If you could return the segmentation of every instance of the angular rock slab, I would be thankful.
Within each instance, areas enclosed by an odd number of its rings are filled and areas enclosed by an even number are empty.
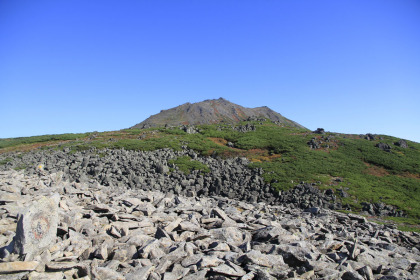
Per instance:
[[[36,261],[32,261],[26,262],[17,261],[15,262],[10,262],[0,263],[0,274],[13,273],[25,271],[32,271],[36,269],[36,268],[39,264],[40,263]]]
[[[16,235],[14,241],[14,252],[20,255],[26,255],[26,260],[30,259],[44,249],[55,243],[58,223],[58,206],[55,200],[51,198],[43,197],[32,204],[21,216],[17,224]]]

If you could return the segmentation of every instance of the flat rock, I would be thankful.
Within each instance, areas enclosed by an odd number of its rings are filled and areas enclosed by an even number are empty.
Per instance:
[[[126,280],[147,280],[149,276],[149,275],[155,268],[155,266],[153,265],[147,265],[149,266],[145,266],[138,268],[134,268],[134,270],[130,273],[126,275],[125,276]]]
[[[238,228],[234,227],[225,227],[227,228],[212,229],[208,232],[212,235],[213,238],[221,241],[225,241],[227,243],[235,246],[239,246],[240,245],[244,242],[243,237],[243,233]]]
[[[45,279],[52,280],[60,280],[64,279],[64,274],[61,272],[39,272],[33,271],[27,275],[27,279],[30,280],[47,280]]]
[[[63,261],[61,262],[50,262],[47,264],[47,268],[50,270],[55,271],[62,271],[71,269],[76,267],[79,265],[75,262]]]
[[[100,279],[113,280],[125,280],[126,278],[122,275],[116,271],[112,269],[105,267],[100,267],[96,268],[97,275],[98,275]]]
[[[241,259],[246,263],[250,263],[255,264],[261,266],[268,267],[281,266],[285,265],[282,256],[278,255],[272,255],[262,254],[260,251],[252,250],[242,256]]]
[[[220,266],[214,267],[211,268],[211,271],[221,274],[229,276],[240,277],[244,276],[247,273],[241,267],[234,265],[235,266],[225,264],[221,264]]]
[[[32,271],[36,269],[39,264],[39,262],[35,261],[16,261],[14,262],[8,262],[0,263],[0,274],[13,273],[27,271]]]
[[[58,204],[51,198],[43,197],[32,204],[21,216],[18,222],[14,242],[14,252],[20,255],[26,255],[26,258],[31,258],[42,250],[55,243],[58,223]]]

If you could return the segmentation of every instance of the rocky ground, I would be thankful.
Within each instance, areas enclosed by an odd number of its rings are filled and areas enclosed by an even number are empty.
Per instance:
[[[132,158],[124,151],[113,153],[113,158],[124,157],[128,169],[117,166],[121,172],[110,176],[109,186],[105,186],[97,180],[105,169],[119,161],[111,161],[97,169],[99,174],[82,179],[84,173],[76,171],[81,168],[91,172],[102,162],[98,157],[85,161],[83,156],[74,155],[77,159],[63,172],[58,169],[68,161],[59,157],[53,162],[44,155],[44,163],[48,170],[28,168],[27,172],[11,170],[0,171],[0,279],[227,279],[420,279],[420,238],[418,234],[402,232],[384,225],[371,223],[361,216],[339,213],[326,209],[311,207],[304,210],[296,208],[292,204],[280,205],[270,205],[259,198],[245,202],[211,194],[198,196],[201,186],[206,187],[204,175],[203,183],[192,181],[187,176],[181,180],[189,180],[177,191],[176,185],[162,193],[168,176],[181,176],[165,174],[165,165],[159,167],[160,159],[146,171],[156,176],[154,184],[160,187],[147,189],[133,188],[123,174],[131,171],[130,166],[143,163]],[[247,178],[259,181],[259,175],[250,170],[244,172],[234,171],[241,163],[242,159],[230,160],[228,170],[240,180]],[[139,185],[150,186],[151,182],[140,180]],[[157,156],[150,152],[149,159]],[[79,182],[70,180],[78,176]]]
[[[335,193],[331,190],[321,191],[313,185],[302,182],[293,189],[282,193],[273,190],[269,183],[264,182],[262,169],[252,169],[248,167],[249,161],[245,158],[224,159],[200,156],[195,151],[187,149],[180,151],[174,151],[170,149],[164,149],[153,151],[142,151],[114,150],[108,149],[98,150],[94,149],[73,153],[67,148],[60,150],[41,150],[24,153],[9,153],[0,155],[0,161],[8,159],[7,163],[0,165],[0,170],[4,170],[26,168],[26,173],[33,174],[37,165],[42,164],[47,172],[52,173],[62,171],[64,180],[85,183],[92,179],[105,186],[116,186],[155,191],[160,191],[177,195],[206,197],[215,195],[252,203],[263,202],[272,205],[289,205],[290,207],[305,208],[317,207],[335,210],[340,209],[349,210],[348,205],[341,205],[340,198],[346,196],[345,190]],[[183,156],[187,156],[208,166],[211,172],[203,173],[196,170],[187,175],[180,171],[177,166],[169,164],[170,160]],[[364,203],[365,214],[381,216],[405,216],[403,212],[389,205]]]

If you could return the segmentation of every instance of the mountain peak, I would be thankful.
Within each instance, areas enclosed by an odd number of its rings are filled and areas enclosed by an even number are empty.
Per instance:
[[[235,123],[246,120],[250,117],[262,117],[289,126],[303,128],[303,126],[284,117],[280,114],[272,110],[266,106],[254,108],[248,108],[238,105],[221,97],[218,99],[210,99],[195,103],[186,103],[170,109],[164,110],[157,114],[150,117],[144,121],[132,127],[133,128],[144,128],[170,125],[174,126],[181,125],[188,125],[211,124],[224,122],[225,123]]]

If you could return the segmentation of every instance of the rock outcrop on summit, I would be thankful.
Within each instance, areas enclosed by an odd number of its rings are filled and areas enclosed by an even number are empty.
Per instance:
[[[260,118],[265,118],[277,123],[299,128],[304,128],[303,126],[295,122],[284,117],[280,114],[267,107],[247,108],[241,106],[228,101],[222,98],[218,98],[220,99],[208,100],[196,103],[187,103],[167,110],[163,110],[159,113],[150,117],[144,121],[131,127],[139,129],[169,125],[169,126],[192,125],[222,123],[234,123],[251,118],[256,120]]]

